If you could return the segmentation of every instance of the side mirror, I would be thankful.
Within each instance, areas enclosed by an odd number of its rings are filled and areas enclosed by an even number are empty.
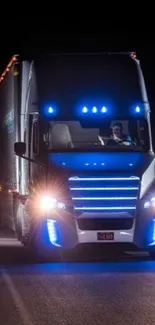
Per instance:
[[[26,152],[26,144],[23,142],[16,142],[14,145],[14,151],[17,156],[23,156]]]

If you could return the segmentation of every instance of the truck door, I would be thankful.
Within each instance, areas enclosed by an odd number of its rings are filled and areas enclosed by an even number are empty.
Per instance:
[[[32,116],[31,127],[30,145],[30,158],[36,160],[39,154],[39,123],[38,118],[35,113],[35,115]],[[32,181],[38,170],[38,168],[37,164],[33,163],[30,162],[29,171],[29,176],[30,182]]]

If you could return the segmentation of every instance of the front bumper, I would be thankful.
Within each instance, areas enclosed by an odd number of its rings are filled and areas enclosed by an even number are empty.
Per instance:
[[[52,227],[47,227],[47,235],[49,238],[51,245],[61,247],[65,249],[71,249],[75,247],[80,244],[90,244],[94,243],[105,244],[131,244],[135,245],[139,249],[149,250],[155,248],[155,212],[150,209],[145,209],[142,207],[138,207],[135,215],[133,219],[132,217],[131,227],[125,227],[125,229],[122,228],[124,223],[122,221],[122,227],[119,225],[120,229],[116,229],[116,226],[108,227],[101,229],[101,226],[99,229],[91,230],[86,227],[84,229],[80,229],[78,220],[73,212],[61,211],[61,216],[59,212],[59,214],[53,216],[49,215],[47,220]],[[114,240],[98,240],[97,232],[114,232]],[[93,218],[93,213],[91,213],[91,218],[95,224],[95,218]],[[53,222],[49,222],[54,220],[54,228],[53,226]],[[55,241],[52,241],[52,238],[55,238]],[[117,219],[116,217],[115,224],[117,223]],[[54,236],[52,237],[53,232],[55,232]],[[118,212],[118,217],[120,222],[119,214]],[[114,223],[111,222],[111,225],[114,225]],[[101,219],[104,221],[104,218]]]

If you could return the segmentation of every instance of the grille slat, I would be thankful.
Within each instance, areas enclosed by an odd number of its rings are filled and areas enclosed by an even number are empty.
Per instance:
[[[139,191],[140,181],[139,177],[135,176],[127,177],[108,177],[110,176],[105,177],[95,176],[80,177],[69,177],[69,183],[70,189],[75,210],[83,212],[84,211],[112,211],[129,211],[130,213],[136,209],[136,203],[138,196]]]

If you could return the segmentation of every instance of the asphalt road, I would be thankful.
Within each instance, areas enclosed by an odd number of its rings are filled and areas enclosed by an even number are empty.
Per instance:
[[[155,324],[155,262],[144,256],[125,257],[106,260],[100,258],[93,262],[80,262],[36,263],[33,257],[25,250],[11,237],[9,241],[4,238],[0,240],[0,325],[49,325],[91,325],[104,324],[111,325],[115,324],[120,325],[146,325]]]

